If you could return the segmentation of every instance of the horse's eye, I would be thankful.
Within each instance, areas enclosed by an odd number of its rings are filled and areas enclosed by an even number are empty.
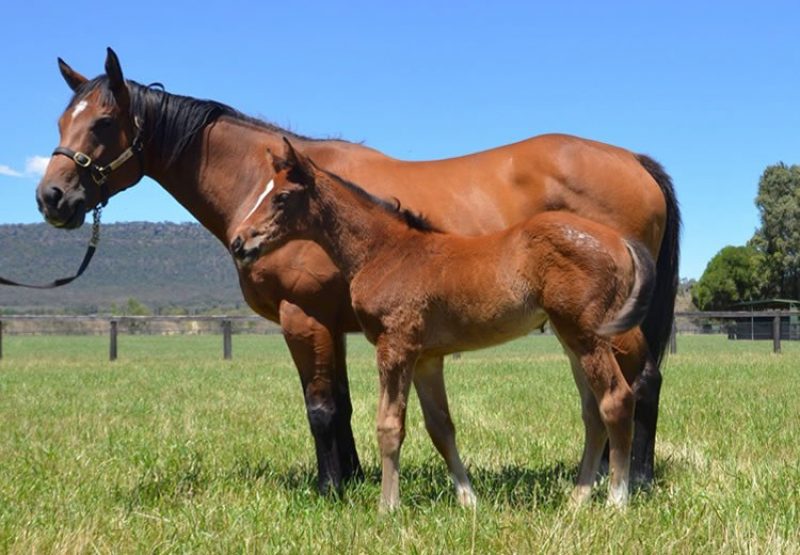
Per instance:
[[[114,119],[110,117],[101,117],[94,122],[92,126],[92,130],[96,132],[100,131],[104,131],[110,129],[114,123]]]
[[[276,195],[274,201],[275,205],[281,206],[285,204],[290,197],[289,193],[285,191],[283,191]]]

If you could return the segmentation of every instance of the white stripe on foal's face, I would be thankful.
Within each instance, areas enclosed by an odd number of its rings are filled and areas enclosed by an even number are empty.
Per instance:
[[[242,221],[246,221],[259,207],[263,202],[267,196],[272,190],[274,187],[274,180],[270,180],[266,185],[265,190],[261,193],[257,199],[255,204]]]
[[[86,100],[81,100],[75,107],[70,117],[74,120],[76,117],[78,115],[87,108],[88,104]]]

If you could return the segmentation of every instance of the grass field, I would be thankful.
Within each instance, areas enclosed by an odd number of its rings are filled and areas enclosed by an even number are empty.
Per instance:
[[[657,449],[657,483],[651,491],[635,494],[627,511],[607,510],[602,483],[592,505],[576,511],[566,503],[583,441],[578,399],[565,358],[552,337],[529,337],[501,348],[468,354],[447,363],[448,387],[461,450],[480,500],[476,513],[458,508],[444,466],[427,437],[416,400],[412,400],[401,472],[402,509],[390,516],[378,516],[379,479],[374,420],[377,386],[371,347],[360,337],[349,337],[349,359],[356,439],[368,480],[350,486],[339,500],[325,499],[314,493],[315,463],[298,379],[280,336],[235,336],[233,361],[222,362],[220,337],[119,337],[120,360],[108,363],[106,337],[6,337],[0,367],[0,553],[169,553],[176,552],[315,553],[800,553],[800,389],[795,381],[800,369],[800,345],[785,342],[783,355],[771,354],[771,342],[731,342],[719,337],[679,337],[679,352],[667,362]]]

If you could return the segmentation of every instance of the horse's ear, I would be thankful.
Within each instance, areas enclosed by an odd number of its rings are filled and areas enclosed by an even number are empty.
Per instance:
[[[287,147],[286,156],[286,164],[290,169],[292,181],[308,186],[315,186],[315,166],[311,159],[296,150],[290,141],[285,136],[284,141]]]
[[[112,90],[124,85],[124,80],[119,60],[115,52],[109,47],[107,50],[107,56],[105,64],[105,70],[109,80],[109,84]]]
[[[117,102],[123,109],[127,109],[129,102],[128,92],[122,72],[119,60],[115,52],[109,47],[107,50],[107,56],[105,64],[105,69],[109,82],[109,86]]]
[[[59,69],[62,76],[72,91],[76,92],[81,85],[88,81],[87,78],[82,75],[71,68],[64,60],[59,57],[58,62]]]

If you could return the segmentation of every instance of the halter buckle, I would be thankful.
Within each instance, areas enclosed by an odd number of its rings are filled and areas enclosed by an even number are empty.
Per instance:
[[[89,168],[92,163],[92,159],[87,155],[81,152],[75,152],[72,158],[75,163],[79,166],[83,168]]]
[[[100,167],[96,166],[92,167],[90,173],[92,178],[96,185],[101,186],[105,184],[108,179],[110,172],[107,167]]]

